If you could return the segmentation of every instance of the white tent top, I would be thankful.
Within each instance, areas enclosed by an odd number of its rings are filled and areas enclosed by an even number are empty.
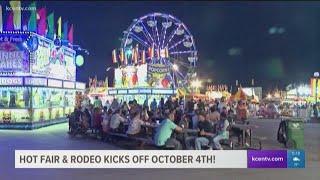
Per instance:
[[[254,90],[251,88],[242,88],[243,92],[247,95],[245,96],[250,96],[250,98],[253,94],[255,96]]]

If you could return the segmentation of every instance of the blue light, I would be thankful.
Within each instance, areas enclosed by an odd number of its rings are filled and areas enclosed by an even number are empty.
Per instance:
[[[131,55],[132,54],[132,50],[130,49],[126,51],[127,56],[128,55]]]
[[[35,36],[31,36],[28,40],[26,44],[25,43],[23,44],[24,46],[27,45],[28,49],[32,52],[36,51],[38,49],[39,41],[37,37]]]

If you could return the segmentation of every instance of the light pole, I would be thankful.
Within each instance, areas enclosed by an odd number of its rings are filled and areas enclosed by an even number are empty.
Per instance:
[[[251,87],[252,95],[252,100],[254,100],[254,81],[253,77],[251,81],[252,89]]]
[[[319,72],[314,72],[314,76],[316,79],[316,87],[315,98],[315,102],[317,105],[318,93],[318,82]]]

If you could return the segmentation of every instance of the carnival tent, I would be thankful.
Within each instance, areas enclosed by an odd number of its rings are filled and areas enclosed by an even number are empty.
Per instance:
[[[233,96],[233,100],[237,101],[242,100],[247,100],[247,96],[246,93],[241,89],[243,88],[239,88],[235,95]]]

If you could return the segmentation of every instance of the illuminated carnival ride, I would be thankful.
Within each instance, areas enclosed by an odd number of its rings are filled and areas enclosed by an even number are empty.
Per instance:
[[[124,101],[135,99],[142,104],[145,99],[155,99],[159,100],[162,96],[165,98],[176,94],[178,89],[187,89],[190,85],[190,81],[196,75],[195,70],[196,64],[198,60],[196,47],[194,42],[194,38],[184,23],[172,15],[160,13],[152,13],[133,20],[133,22],[124,33],[122,40],[120,49],[116,49],[112,51],[112,57],[113,63],[118,65],[114,71],[114,88],[109,88],[107,94],[115,97]]]

